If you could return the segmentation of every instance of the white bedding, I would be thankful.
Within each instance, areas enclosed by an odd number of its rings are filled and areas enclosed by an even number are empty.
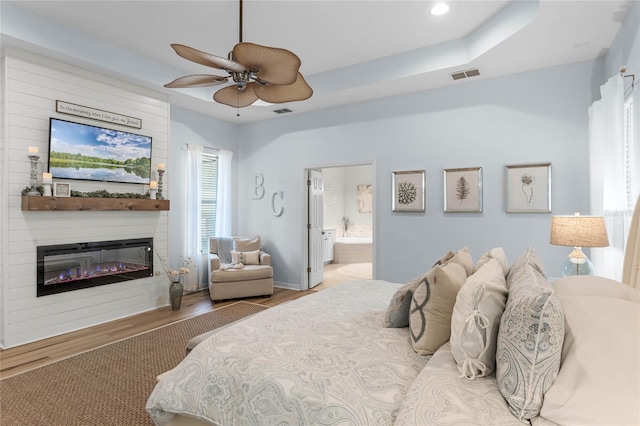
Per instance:
[[[433,356],[427,365],[414,381],[407,394],[398,415],[394,426],[447,426],[452,425],[463,426],[523,426],[522,422],[512,415],[505,400],[498,389],[495,373],[485,377],[481,377],[471,380],[461,377],[451,352],[451,345],[448,341]]]
[[[417,355],[412,349],[407,329],[383,328],[383,319],[389,301],[399,285],[381,281],[370,280],[353,282],[329,289],[262,312],[217,333],[197,346],[176,368],[164,374],[147,402],[147,410],[158,425],[166,425],[176,413],[192,417],[211,424],[229,425],[233,424],[376,425],[391,425],[409,388],[430,357]]]

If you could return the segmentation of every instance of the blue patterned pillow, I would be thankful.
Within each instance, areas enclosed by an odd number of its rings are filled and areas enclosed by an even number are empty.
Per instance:
[[[393,296],[388,306],[385,316],[384,323],[384,327],[391,328],[401,328],[409,326],[409,313],[412,295],[420,281],[421,277],[415,279],[399,288]]]
[[[496,375],[499,389],[506,400],[513,414],[520,420],[530,419],[538,415],[542,406],[544,395],[556,379],[560,366],[564,333],[564,317],[561,304],[547,280],[536,266],[523,262],[508,284],[509,294],[505,310],[501,320],[498,336],[496,356]]]

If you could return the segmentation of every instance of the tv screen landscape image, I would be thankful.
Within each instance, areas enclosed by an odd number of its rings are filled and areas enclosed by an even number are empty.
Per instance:
[[[67,121],[54,118],[50,118],[49,147],[49,170],[53,178],[102,181],[111,182],[149,184],[151,171],[151,150],[152,138],[148,136]]]

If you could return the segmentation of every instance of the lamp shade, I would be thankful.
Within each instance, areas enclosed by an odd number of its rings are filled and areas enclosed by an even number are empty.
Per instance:
[[[551,230],[550,243],[556,245],[578,247],[605,247],[609,246],[607,231],[603,217],[599,216],[584,216],[578,214],[574,215],[553,216]]]

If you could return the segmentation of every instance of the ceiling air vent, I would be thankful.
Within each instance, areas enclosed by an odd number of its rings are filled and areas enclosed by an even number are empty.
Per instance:
[[[450,75],[453,80],[457,80],[476,76],[480,75],[479,70],[477,69],[472,69],[468,70],[451,73]]]
[[[287,108],[281,108],[283,109],[274,110],[275,113],[280,114],[290,113],[293,111]]]

